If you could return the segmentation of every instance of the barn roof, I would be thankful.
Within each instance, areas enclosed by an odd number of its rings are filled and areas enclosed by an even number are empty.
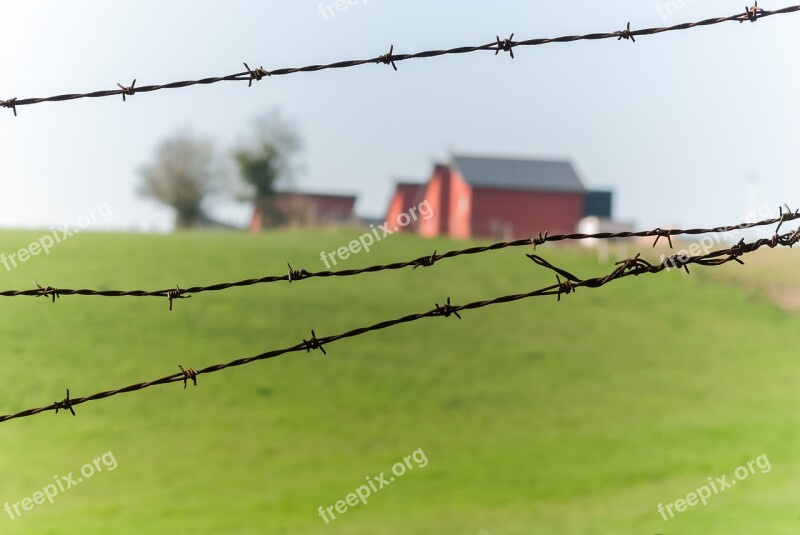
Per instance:
[[[358,196],[354,195],[333,193],[322,193],[291,191],[280,191],[275,193],[275,197],[292,198],[298,199],[300,198],[317,201],[337,201],[348,202],[355,204]]]
[[[414,190],[426,188],[427,186],[426,182],[420,181],[403,180],[399,180],[395,182],[398,189]]]
[[[586,190],[572,165],[569,161],[500,158],[465,156],[452,156],[453,164],[460,172],[465,181],[473,187],[580,193],[585,193]]]

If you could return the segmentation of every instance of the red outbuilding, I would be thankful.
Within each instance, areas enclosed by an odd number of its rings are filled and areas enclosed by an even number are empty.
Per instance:
[[[612,194],[608,191],[591,191],[586,188],[569,161],[454,156],[450,164],[436,165],[428,182],[424,184],[398,183],[387,214],[387,222],[393,227],[401,215],[427,203],[426,213],[432,215],[402,229],[430,237],[443,235],[464,239],[471,238],[518,239],[536,236],[540,232],[548,231],[552,234],[574,232],[583,217],[592,216],[611,219]]]
[[[352,195],[341,195],[314,193],[288,192],[279,192],[265,200],[255,203],[254,210],[250,225],[251,232],[261,232],[264,228],[275,227],[286,227],[339,226],[356,224],[357,219],[354,213],[356,197]]]

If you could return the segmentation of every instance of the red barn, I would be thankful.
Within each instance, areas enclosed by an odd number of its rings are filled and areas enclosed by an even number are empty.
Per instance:
[[[417,219],[415,230],[421,235],[431,237],[445,235],[463,239],[475,237],[499,239],[516,239],[532,237],[546,230],[552,233],[573,233],[582,217],[592,215],[604,218],[611,218],[611,193],[607,191],[590,191],[585,188],[570,162],[562,161],[454,156],[450,165],[435,165],[432,176],[426,184],[399,184],[389,208],[386,221],[393,227],[399,216],[424,202],[428,203],[432,217]]]

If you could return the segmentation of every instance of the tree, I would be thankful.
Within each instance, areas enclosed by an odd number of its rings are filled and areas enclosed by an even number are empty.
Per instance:
[[[254,202],[253,230],[259,230],[265,226],[271,226],[281,223],[285,216],[278,209],[274,202],[275,193],[281,188],[290,186],[296,174],[297,168],[295,157],[301,146],[300,139],[295,129],[286,122],[279,113],[273,112],[255,121],[253,141],[242,146],[234,152],[234,159],[247,190],[243,197]]]
[[[205,138],[196,138],[184,132],[163,141],[157,150],[155,161],[141,170],[142,181],[140,192],[145,195],[173,208],[176,213],[176,228],[192,228],[206,219],[203,203],[208,196],[217,191],[220,181],[220,168],[218,164],[213,142]]]

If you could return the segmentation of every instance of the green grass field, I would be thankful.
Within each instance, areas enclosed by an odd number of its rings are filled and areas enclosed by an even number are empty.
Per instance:
[[[0,424],[0,504],[17,502],[111,450],[117,464],[13,520],[0,510],[0,534],[392,534],[541,535],[578,534],[797,534],[800,530],[796,499],[800,492],[800,373],[798,316],[779,308],[753,287],[772,268],[784,273],[784,283],[800,285],[795,267],[796,251],[759,251],[756,265],[694,268],[692,277],[676,271],[621,280],[599,290],[583,289],[562,298],[535,299],[463,313],[463,320],[434,318],[326,346],[327,353],[296,354],[200,377],[198,387],[171,384],[78,406],[76,415],[48,413]],[[0,414],[60,401],[67,386],[76,397],[176,373],[178,365],[197,368],[299,343],[313,328],[320,337],[430,308],[450,296],[455,304],[534,289],[554,282],[552,274],[532,264],[519,249],[441,262],[432,268],[230,290],[177,301],[171,314],[166,299],[81,297],[0,299],[0,339],[3,349]],[[9,272],[0,266],[3,288],[32,288],[32,280],[58,287],[149,289],[211,283],[285,272],[287,260],[296,268],[321,271],[320,252],[344,245],[360,231],[285,232],[262,235],[194,233],[165,236],[80,234]],[[678,499],[764,453],[773,466],[665,523],[655,508]],[[330,506],[419,448],[428,461],[326,525],[316,509]],[[407,259],[464,245],[395,235],[343,264],[347,268]],[[590,252],[548,245],[537,250],[547,259],[585,278],[609,272]],[[0,232],[0,252],[12,253],[38,237],[40,232]]]

